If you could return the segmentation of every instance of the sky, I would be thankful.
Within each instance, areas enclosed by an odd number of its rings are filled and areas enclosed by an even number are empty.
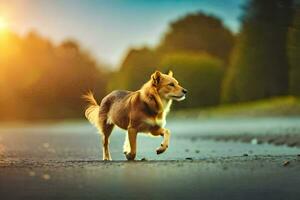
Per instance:
[[[10,29],[18,34],[23,35],[33,30],[57,44],[66,39],[72,38],[79,42],[84,49],[89,51],[98,61],[109,65],[114,68],[118,68],[129,48],[138,48],[146,45],[152,47],[158,44],[163,35],[168,29],[168,24],[173,21],[190,13],[200,11],[217,16],[222,19],[225,25],[234,32],[239,31],[239,18],[242,13],[241,7],[247,0],[150,0],[0,0],[0,17],[6,21]]]

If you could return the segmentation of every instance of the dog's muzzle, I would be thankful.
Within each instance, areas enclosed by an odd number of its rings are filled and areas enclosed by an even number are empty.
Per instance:
[[[180,96],[171,96],[171,98],[177,101],[181,101],[185,99],[185,94],[184,94]]]

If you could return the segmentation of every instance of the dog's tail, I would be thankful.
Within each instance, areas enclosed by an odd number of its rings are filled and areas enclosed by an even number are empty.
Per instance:
[[[81,97],[83,98],[89,103],[87,109],[85,111],[85,116],[89,121],[92,124],[96,127],[99,128],[99,115],[100,107],[96,100],[95,99],[93,93],[90,91],[86,94]]]

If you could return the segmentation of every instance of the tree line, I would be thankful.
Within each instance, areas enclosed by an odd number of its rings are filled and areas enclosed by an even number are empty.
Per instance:
[[[19,120],[54,119],[78,117],[82,115],[84,104],[80,97],[82,94],[90,89],[96,91],[99,97],[103,96],[106,92],[105,90],[107,83],[106,72],[103,67],[99,66],[91,56],[85,51],[80,48],[76,41],[67,40],[56,46],[46,39],[33,32],[29,33],[24,38],[10,32],[0,35],[0,120]]]

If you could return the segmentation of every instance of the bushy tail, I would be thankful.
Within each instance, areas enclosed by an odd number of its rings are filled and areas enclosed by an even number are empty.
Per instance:
[[[89,121],[92,124],[96,127],[99,128],[99,115],[100,107],[96,100],[95,100],[94,96],[92,92],[88,92],[88,93],[82,96],[89,104],[85,112],[85,116]]]

